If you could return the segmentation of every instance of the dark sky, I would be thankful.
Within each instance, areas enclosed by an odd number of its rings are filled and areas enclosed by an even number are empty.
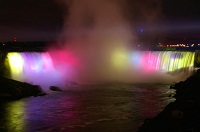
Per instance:
[[[166,29],[169,33],[170,34],[177,36],[190,37],[200,37],[200,11],[199,9],[200,5],[198,0],[164,0],[163,3],[163,9],[162,7],[163,13],[166,17]]]
[[[51,41],[55,40],[57,36],[60,32],[62,28],[63,22],[63,11],[59,5],[53,0],[0,0],[0,41],[12,41],[14,37],[17,37],[17,40],[22,41]],[[162,0],[162,5],[161,5],[163,16],[164,14],[165,19],[161,21],[156,30],[159,32],[164,33],[169,36],[173,36],[196,37],[200,37],[200,5],[198,0]],[[132,0],[131,4],[134,4],[134,0]]]
[[[167,16],[172,18],[175,19],[184,19],[186,18],[191,19],[189,18],[194,19],[200,19],[199,16],[200,18],[200,12],[199,7],[200,5],[198,0],[163,0],[163,13],[167,15]]]
[[[56,36],[60,30],[61,29],[63,20],[62,19],[62,11],[60,8],[56,3],[51,0],[0,0],[0,41],[12,41],[15,36],[18,40],[25,41],[29,41],[36,40],[34,41],[46,40],[50,41],[55,39]]]

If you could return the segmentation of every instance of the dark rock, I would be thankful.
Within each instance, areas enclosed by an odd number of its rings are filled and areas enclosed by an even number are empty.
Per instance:
[[[138,130],[138,132],[148,132],[152,131],[157,132],[191,132],[199,132],[200,130],[200,94],[199,96],[200,90],[199,86],[200,80],[200,70],[198,70],[198,71],[184,81],[181,81],[169,87],[176,90],[176,93],[174,97],[177,99],[173,102],[167,105],[163,111],[161,112],[155,117],[151,119],[146,120],[143,124]]]
[[[49,89],[53,91],[62,91],[59,87],[55,86],[50,86]]]
[[[9,100],[13,100],[20,99],[26,97],[33,96],[37,96],[41,94],[42,92],[43,94],[42,88],[38,85],[32,85],[28,83],[18,81],[10,79],[0,76],[0,99]]]

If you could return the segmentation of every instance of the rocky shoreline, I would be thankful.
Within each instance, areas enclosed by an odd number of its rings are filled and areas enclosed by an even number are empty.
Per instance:
[[[198,69],[195,73],[184,81],[181,81],[170,87],[176,90],[176,94],[174,95],[175,101],[167,105],[163,111],[161,112],[155,117],[151,119],[146,119],[143,124],[138,130],[138,132],[200,132],[200,84],[199,86],[200,80],[200,69]]]
[[[16,80],[9,79],[4,77],[0,76],[0,99],[1,101],[8,100],[15,100],[31,96],[42,96],[46,94],[42,91],[42,90],[40,86],[36,85],[32,85],[28,83],[16,81]]]

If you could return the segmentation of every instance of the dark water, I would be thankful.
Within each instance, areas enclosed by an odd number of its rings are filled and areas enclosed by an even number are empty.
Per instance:
[[[105,85],[97,85],[71,86],[65,89],[61,92],[57,91],[46,91],[49,93],[45,96],[37,97],[30,97],[15,101],[5,103],[1,102],[0,111],[0,132],[6,132],[89,132],[136,132],[138,128],[143,122],[147,118],[153,117],[161,111],[168,104],[175,99],[169,96],[176,92],[173,90],[169,89],[169,85],[159,84],[107,84]]]

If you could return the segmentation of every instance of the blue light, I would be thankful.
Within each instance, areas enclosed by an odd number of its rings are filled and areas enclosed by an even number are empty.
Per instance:
[[[140,32],[143,33],[144,31],[144,29],[140,29]]]

